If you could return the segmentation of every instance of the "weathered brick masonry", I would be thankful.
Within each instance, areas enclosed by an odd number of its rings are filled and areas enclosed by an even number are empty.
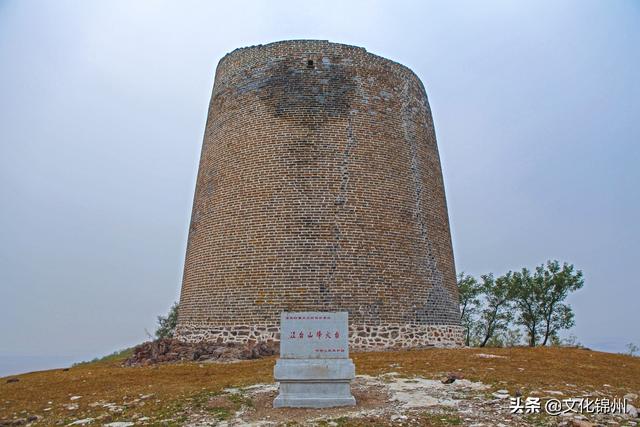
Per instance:
[[[297,311],[346,310],[350,313],[351,345],[356,349],[442,345],[458,345],[462,343],[454,265],[444,187],[432,118],[424,87],[412,70],[357,47],[320,41],[286,41],[235,50],[222,59],[217,68],[203,144],[190,227],[177,330],[178,339],[188,341],[211,340],[220,337],[231,341],[278,338],[279,313],[284,310]]]

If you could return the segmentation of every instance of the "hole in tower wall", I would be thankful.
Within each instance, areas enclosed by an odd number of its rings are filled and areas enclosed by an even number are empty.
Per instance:
[[[307,63],[307,68],[314,68],[314,61],[312,60],[308,60]]]

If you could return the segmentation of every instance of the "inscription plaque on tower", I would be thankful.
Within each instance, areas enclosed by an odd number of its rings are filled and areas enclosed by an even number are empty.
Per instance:
[[[348,356],[348,312],[303,312],[293,313],[283,312],[281,316],[281,329],[280,356],[274,369],[274,379],[280,383],[278,395],[274,401],[274,407],[305,407],[320,408],[355,405],[355,400],[351,393],[350,382],[355,377],[355,366]]]

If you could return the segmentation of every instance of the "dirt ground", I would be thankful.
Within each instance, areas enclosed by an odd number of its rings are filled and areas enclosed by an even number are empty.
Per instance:
[[[627,416],[595,417],[587,415],[584,420],[538,414],[514,415],[509,413],[509,398],[516,396],[561,397],[634,398],[633,405],[640,406],[636,395],[640,394],[640,358],[571,348],[509,348],[505,349],[431,349],[397,352],[357,353],[352,355],[359,376],[353,384],[353,392],[358,404],[355,408],[323,410],[272,409],[271,404],[276,392],[272,374],[275,357],[235,363],[191,363],[137,367],[121,367],[122,360],[93,363],[70,368],[30,373],[0,379],[0,425],[111,425],[117,427],[133,425],[329,425],[470,425],[566,425],[591,421],[605,425],[640,425],[637,421]],[[463,378],[446,387],[439,380],[451,373]]]

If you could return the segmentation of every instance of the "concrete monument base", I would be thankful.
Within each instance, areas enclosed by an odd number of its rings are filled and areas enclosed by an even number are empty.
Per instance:
[[[355,367],[351,359],[278,359],[274,371],[275,380],[280,383],[279,393],[274,402],[274,407],[323,408],[342,406],[352,406],[356,404],[355,398],[351,395],[350,382],[355,376]]]

